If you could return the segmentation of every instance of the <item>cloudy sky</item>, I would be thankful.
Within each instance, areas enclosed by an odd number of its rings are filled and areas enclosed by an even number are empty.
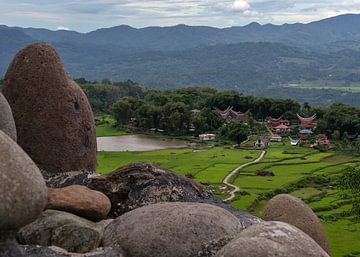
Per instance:
[[[166,26],[180,24],[213,26],[218,27],[226,27],[247,24],[254,21],[261,23],[272,23],[277,24],[301,22],[308,22],[346,13],[360,13],[360,0],[140,0],[136,1],[128,0],[59,0],[0,0],[0,24],[27,27],[42,27],[52,29],[67,29],[85,32],[104,27],[109,27],[124,24],[136,27],[157,26]]]

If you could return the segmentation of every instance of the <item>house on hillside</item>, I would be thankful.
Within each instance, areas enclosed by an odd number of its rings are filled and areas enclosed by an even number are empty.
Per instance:
[[[199,140],[204,141],[211,141],[216,139],[216,134],[201,134],[197,137],[199,137]]]
[[[297,116],[300,122],[299,127],[302,129],[307,129],[312,131],[316,129],[316,119],[317,115],[315,113],[313,116],[309,117],[303,117],[298,114],[297,115]]]
[[[287,134],[292,132],[291,120],[283,119],[281,115],[279,118],[274,118],[270,116],[268,116],[265,120],[268,127],[274,132],[278,134]]]
[[[249,111],[244,112],[244,113],[239,111],[235,111],[232,106],[230,108],[230,106],[226,108],[228,109],[222,110],[216,108],[215,110],[221,117],[223,119],[226,121],[235,120],[237,120],[245,123],[248,122],[249,118]]]
[[[297,139],[290,137],[289,136],[290,144],[293,146],[299,146],[301,141],[299,140],[301,139]]]
[[[287,134],[291,133],[291,127],[288,126],[283,124],[279,124],[281,125],[276,126],[274,129],[277,134]]]
[[[263,149],[267,147],[268,146],[268,142],[267,138],[263,137],[259,137],[255,142],[254,145],[256,148]]]
[[[325,134],[319,134],[315,136],[317,144],[323,146],[327,147],[330,146],[330,141]]]
[[[282,137],[278,135],[275,135],[271,137],[270,141],[273,142],[281,142],[282,141]]]

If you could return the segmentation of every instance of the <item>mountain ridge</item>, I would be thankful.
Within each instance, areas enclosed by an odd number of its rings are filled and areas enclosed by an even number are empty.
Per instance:
[[[18,50],[31,42],[46,41],[56,48],[63,60],[66,68],[73,77],[82,77],[93,80],[109,79],[115,81],[131,79],[151,87],[168,88],[191,85],[206,85],[221,88],[232,89],[256,93],[266,90],[274,84],[291,83],[295,81],[334,80],[355,82],[360,84],[360,25],[360,14],[347,14],[305,24],[296,23],[280,25],[251,23],[245,26],[224,28],[218,28],[203,26],[188,26],[183,24],[167,27],[149,27],[137,29],[126,25],[100,29],[87,33],[62,30],[54,31],[43,29],[0,26],[0,77],[3,76],[11,60]]]

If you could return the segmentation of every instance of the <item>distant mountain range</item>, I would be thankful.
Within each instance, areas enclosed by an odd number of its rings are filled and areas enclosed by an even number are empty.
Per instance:
[[[66,67],[72,76],[95,80],[108,79],[117,81],[131,79],[149,86],[167,88],[188,85],[208,85],[220,88],[235,89],[246,91],[260,91],[274,84],[288,83],[299,80],[332,80],[360,82],[360,14],[347,14],[306,24],[262,25],[255,23],[240,27],[220,28],[179,25],[171,27],[150,27],[138,29],[124,25],[101,29],[87,33],[80,33],[72,31],[54,31],[43,29],[0,26],[0,76],[5,72],[10,61],[18,50],[31,42],[44,41],[51,43],[57,49],[64,61]]]

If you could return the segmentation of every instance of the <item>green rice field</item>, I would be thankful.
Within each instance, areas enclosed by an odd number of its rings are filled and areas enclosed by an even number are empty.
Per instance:
[[[341,194],[332,183],[343,170],[350,166],[359,166],[360,158],[341,154],[333,151],[323,152],[303,147],[293,147],[286,143],[272,143],[268,149],[264,159],[259,163],[245,167],[233,179],[232,183],[240,187],[243,192],[232,201],[231,205],[242,210],[246,210],[260,217],[269,197],[280,192],[289,193],[304,200],[314,210],[321,220],[330,242],[332,257],[360,256],[360,220],[348,215],[351,206],[349,201],[342,199]],[[230,189],[223,189],[222,179],[238,166],[256,159],[260,155],[260,151],[232,149],[228,147],[210,147],[202,149],[186,149],[164,150],[145,152],[98,152],[98,173],[106,173],[112,171],[121,166],[135,162],[152,162],[182,175],[192,174],[196,181],[209,185],[209,189],[213,191],[216,196],[222,199],[227,197]],[[257,171],[265,171],[272,172],[275,176],[264,177],[255,175]]]

